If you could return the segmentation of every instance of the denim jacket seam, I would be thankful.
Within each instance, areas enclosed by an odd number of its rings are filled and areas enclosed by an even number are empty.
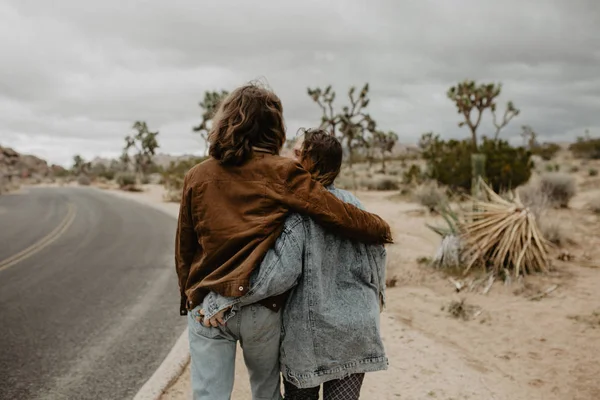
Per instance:
[[[270,280],[273,275],[273,271],[277,265],[279,259],[276,259],[268,264],[266,267],[266,271],[263,275],[259,274],[259,279],[251,285],[251,287],[247,293],[242,297],[246,297],[256,293],[256,288],[258,287],[266,281]],[[298,248],[298,244],[293,235],[292,232],[282,232],[283,238],[282,242],[276,244],[278,252],[279,253],[285,245],[288,240],[293,241]],[[261,264],[260,268],[263,268],[263,265]]]

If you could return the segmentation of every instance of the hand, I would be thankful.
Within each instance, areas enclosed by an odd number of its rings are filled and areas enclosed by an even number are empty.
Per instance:
[[[202,308],[199,312],[200,316],[197,318],[199,323],[200,321],[204,326],[209,327],[218,327],[219,325],[223,326],[227,325],[226,324],[223,319],[225,312],[230,308],[223,310],[220,311],[210,319],[206,319],[205,316],[205,312]]]

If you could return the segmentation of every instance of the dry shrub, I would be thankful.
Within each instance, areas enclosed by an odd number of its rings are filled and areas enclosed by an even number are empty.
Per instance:
[[[599,176],[598,175],[598,170],[595,168],[590,168],[588,171],[588,175],[591,177]]]
[[[419,256],[416,260],[419,265],[429,265],[432,263],[432,259],[430,257],[422,256],[420,258]]]
[[[588,204],[588,209],[594,213],[596,214],[600,214],[600,196],[593,198]]]
[[[126,185],[121,187],[120,186],[120,190],[131,192],[143,192],[143,189],[136,185]]]
[[[419,186],[414,190],[413,195],[414,200],[425,207],[432,212],[438,210],[440,205],[446,202],[446,196],[444,191],[438,186],[437,182],[431,181],[430,182],[423,184]]]
[[[391,288],[396,287],[398,283],[398,277],[396,276],[392,276],[394,277],[387,278],[386,281],[386,287]]]
[[[370,179],[361,179],[360,186],[368,190],[375,191],[387,191],[398,190],[400,187],[398,181],[392,178],[383,176],[385,177],[377,177]]]
[[[577,315],[567,317],[577,322],[582,323],[591,327],[592,328],[600,328],[600,311],[595,311],[588,315]]]
[[[461,319],[467,321],[471,319],[478,313],[479,309],[478,307],[471,305],[466,303],[466,299],[462,299],[459,301],[453,301],[449,304],[448,309],[449,314],[453,317],[457,319]]]
[[[181,201],[182,193],[182,188],[181,190],[175,189],[168,189],[164,194],[162,199],[166,202],[173,202],[178,203]]]
[[[78,185],[85,186],[89,186],[91,183],[91,181],[89,177],[85,175],[80,175],[77,179],[77,181]]]
[[[339,175],[335,181],[335,186],[341,189],[347,190],[351,190],[355,189],[355,182],[353,177],[349,175],[343,174],[345,175]]]
[[[552,205],[556,207],[567,208],[570,200],[576,193],[576,183],[574,177],[561,173],[549,173],[541,176],[539,184],[540,190],[547,195]]]
[[[506,269],[513,272],[515,276],[548,271],[549,259],[548,251],[550,244],[543,236],[536,223],[536,219],[532,211],[523,205],[517,197],[513,203],[503,199],[481,180],[480,183],[483,200],[476,200],[472,212],[467,213],[466,222],[461,225],[463,249],[466,261],[465,274],[476,264],[485,267],[498,276]]]
[[[542,212],[550,206],[550,200],[547,194],[541,190],[538,184],[529,183],[517,189],[517,193],[519,201],[526,207],[530,209],[538,219]],[[511,199],[512,202],[514,199]]]
[[[137,180],[135,174],[126,172],[122,172],[116,175],[116,181],[119,186],[120,189],[126,190],[126,188],[135,187]]]
[[[542,234],[545,239],[557,246],[562,247],[566,245],[571,242],[568,235],[567,231],[562,223],[557,219],[552,218],[548,216],[543,216],[545,217],[539,219],[539,227]]]

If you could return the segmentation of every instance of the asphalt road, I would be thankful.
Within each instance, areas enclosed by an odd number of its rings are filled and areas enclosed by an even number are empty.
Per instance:
[[[0,399],[21,400],[87,400],[130,399],[159,366],[185,327],[185,318],[179,316],[179,298],[173,260],[175,220],[167,215],[143,205],[88,188],[33,188],[24,193],[0,196]]]

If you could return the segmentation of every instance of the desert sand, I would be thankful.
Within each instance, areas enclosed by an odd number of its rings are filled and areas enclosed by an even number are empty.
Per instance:
[[[429,214],[419,205],[399,197],[395,192],[357,192],[358,196],[369,210],[382,216],[392,225],[396,243],[388,247],[387,279],[396,285],[387,288],[388,304],[382,316],[382,329],[390,366],[388,371],[367,374],[361,398],[372,400],[399,399],[502,399],[587,400],[600,399],[600,290],[600,217],[586,209],[589,200],[600,196],[600,178],[580,179],[579,192],[570,204],[570,208],[553,211],[553,218],[559,220],[569,241],[565,248],[555,250],[552,273],[546,276],[533,276],[507,286],[497,281],[487,294],[463,290],[458,294],[448,275],[423,263],[423,257],[432,257],[441,239],[425,226],[425,222],[440,223],[440,218]],[[145,185],[143,193],[121,194],[160,207],[177,208],[177,204],[163,202],[163,187],[156,185]],[[240,352],[238,352],[233,400],[250,399],[248,379]],[[163,395],[162,400],[190,399],[189,367],[185,372]],[[475,311],[470,319],[454,318],[448,311],[450,303],[462,300]],[[535,302],[530,298],[558,284],[556,290]]]

